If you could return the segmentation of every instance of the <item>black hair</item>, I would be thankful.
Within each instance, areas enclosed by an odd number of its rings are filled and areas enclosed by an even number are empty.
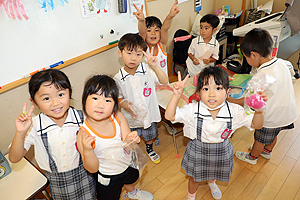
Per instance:
[[[218,27],[219,23],[220,22],[219,17],[215,16],[217,15],[212,14],[209,14],[205,15],[201,18],[200,23],[205,22],[211,25],[213,29]]]
[[[263,57],[267,57],[268,55],[272,54],[273,46],[273,40],[271,36],[268,31],[265,30],[260,28],[254,28],[245,35],[241,42],[240,47],[241,51],[248,57],[250,57],[251,53],[251,52],[255,52],[259,54],[259,55]]]
[[[116,113],[118,110],[118,101],[119,91],[115,81],[110,77],[106,75],[94,75],[86,81],[83,92],[82,97],[82,105],[83,111],[86,115],[86,101],[89,95],[95,94],[99,91],[101,90],[101,94],[104,94],[106,98],[107,97],[109,96],[113,98],[115,105],[114,103],[113,113],[117,114]]]
[[[145,18],[146,22],[146,27],[149,28],[156,25],[160,30],[162,26],[162,24],[159,18],[158,18],[154,16],[150,16]]]
[[[222,68],[215,66],[210,66],[205,68],[199,73],[199,74],[197,87],[196,92],[200,92],[200,91],[203,87],[204,86],[209,84],[209,81],[210,77],[213,77],[216,84],[217,85],[222,85],[225,90],[227,91],[229,88],[229,79],[227,74]]]
[[[54,84],[55,88],[58,89],[68,89],[69,91],[70,98],[71,100],[72,90],[71,85],[69,80],[65,73],[62,72],[62,71],[55,69],[49,69],[41,71],[40,71],[34,74],[31,78],[28,84],[30,96],[33,101],[35,102],[35,98],[34,100],[35,95],[40,88],[41,85],[45,82],[50,82],[50,84]]]
[[[145,41],[143,39],[139,34],[132,33],[128,33],[124,35],[120,38],[118,45],[118,47],[121,52],[126,48],[130,51],[137,50],[137,48],[141,47],[143,51],[146,51],[147,49],[147,45]]]

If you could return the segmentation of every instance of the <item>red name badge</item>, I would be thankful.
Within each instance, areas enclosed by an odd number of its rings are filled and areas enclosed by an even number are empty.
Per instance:
[[[228,138],[230,135],[232,131],[231,129],[226,128],[221,135],[221,138],[224,139]]]

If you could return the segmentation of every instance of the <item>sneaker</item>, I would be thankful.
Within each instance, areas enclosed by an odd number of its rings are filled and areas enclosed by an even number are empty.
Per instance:
[[[147,153],[147,154],[153,163],[157,164],[160,163],[161,160],[159,155],[152,149],[148,152]]]
[[[264,149],[262,153],[259,155],[265,158],[266,159],[271,159],[272,153],[273,152],[270,152],[266,149]],[[252,150],[253,146],[252,144],[249,149]]]
[[[195,197],[191,197],[188,195],[186,200],[195,200]]]
[[[150,192],[139,189],[137,189],[137,191],[136,195],[132,196],[134,195],[132,195],[128,192],[127,191],[127,195],[129,199],[146,200],[151,200],[153,199],[153,195]]]
[[[241,160],[249,163],[253,165],[257,164],[257,159],[255,159],[249,156],[249,154],[245,152],[236,151],[235,154],[236,157]]]
[[[211,193],[215,200],[216,199],[221,199],[222,197],[222,193],[220,189],[219,188],[216,183],[208,183],[209,186],[211,190]]]

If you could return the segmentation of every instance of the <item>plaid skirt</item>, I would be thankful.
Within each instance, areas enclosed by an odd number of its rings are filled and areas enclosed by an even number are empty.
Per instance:
[[[148,141],[153,139],[157,137],[158,133],[158,129],[157,124],[156,122],[152,122],[150,127],[146,129],[142,128],[130,128],[132,132],[133,131],[137,131],[137,132],[139,136],[139,137],[143,136],[145,141]]]
[[[181,167],[185,170],[187,175],[193,177],[196,182],[199,182],[209,180],[216,180],[226,182],[228,182],[233,169],[233,149],[232,145],[228,139],[226,139],[221,143],[204,143],[197,139],[190,141],[187,146],[182,160]]]
[[[262,129],[256,129],[254,133],[254,139],[263,144],[271,144],[277,136],[281,130],[292,129],[294,128],[294,123],[293,123],[289,125],[284,127],[272,128],[267,128],[263,127]]]
[[[50,189],[51,195],[54,200],[96,200],[96,184],[95,180],[91,174],[85,170],[81,162],[78,167],[72,170],[65,172],[46,172],[47,177],[50,182]]]

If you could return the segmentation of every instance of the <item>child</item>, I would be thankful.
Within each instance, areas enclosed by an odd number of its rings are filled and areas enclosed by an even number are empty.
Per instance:
[[[192,140],[188,144],[182,161],[181,166],[186,172],[187,175],[190,176],[188,186],[188,195],[187,200],[194,200],[199,182],[207,180],[213,197],[218,200],[223,196],[215,182],[216,180],[226,182],[228,182],[233,168],[233,147],[228,138],[235,130],[243,126],[255,128],[262,128],[263,120],[263,112],[255,112],[255,114],[247,115],[242,107],[236,104],[228,103],[225,98],[230,94],[228,75],[220,67],[210,67],[202,69],[199,75],[198,82],[197,91],[201,100],[197,103],[191,103],[181,108],[176,108],[178,102],[184,90],[184,86],[188,78],[188,76],[182,81],[179,73],[178,82],[174,84],[174,93],[166,109],[165,117],[174,123],[179,122],[184,124],[184,136],[188,137]]]
[[[143,6],[140,10],[134,3],[134,5],[137,11],[134,14],[138,20],[138,25],[139,33],[146,42],[147,44],[147,55],[155,55],[157,58],[157,64],[163,71],[168,77],[167,61],[167,57],[166,48],[168,40],[168,31],[172,23],[173,19],[180,11],[178,7],[177,8],[178,1],[173,4],[173,5],[168,15],[162,24],[158,18],[154,16],[150,16],[145,19],[143,12]]]
[[[23,111],[16,120],[16,126],[17,130],[9,151],[9,160],[14,163],[19,162],[29,149],[31,145],[34,145],[35,154],[35,158],[40,168],[46,171],[46,175],[50,182],[50,191],[53,199],[86,199],[84,200],[96,199],[96,191],[94,178],[84,169],[81,157],[75,146],[76,138],[76,133],[83,122],[83,116],[82,111],[78,111],[70,106],[70,102],[72,90],[68,77],[61,71],[53,69],[48,69],[37,73],[32,76],[29,82],[29,91],[31,100],[42,112],[38,116],[32,117],[33,105],[27,114],[27,103],[24,104]]]
[[[207,14],[201,18],[200,23],[200,35],[192,40],[191,44],[188,51],[188,57],[186,62],[187,64],[187,68],[184,73],[183,78],[189,73],[189,76],[193,76],[197,74],[205,67],[209,66],[213,66],[215,61],[220,57],[218,56],[219,50],[219,44],[217,40],[213,37],[213,33],[215,33],[219,24],[219,18],[215,15],[211,14]],[[205,56],[202,59],[201,56]]]
[[[82,105],[86,118],[83,125],[79,132],[77,140],[78,148],[82,156],[84,165],[87,170],[93,173],[98,173],[97,180],[97,194],[98,200],[119,200],[123,185],[128,192],[127,194],[130,199],[135,199],[152,200],[153,198],[151,193],[144,191],[135,189],[133,183],[136,182],[139,177],[139,170],[129,167],[130,163],[130,160],[121,161],[112,157],[110,149],[114,150],[118,154],[114,154],[115,157],[122,156],[124,152],[122,147],[123,141],[134,141],[139,142],[140,140],[136,132],[131,132],[127,122],[123,114],[118,111],[118,89],[114,80],[106,75],[95,75],[88,80],[85,85],[82,97]]]
[[[169,81],[166,75],[156,63],[156,58],[153,56],[149,56],[144,52],[147,48],[146,42],[144,41],[142,37],[137,34],[128,33],[121,37],[118,46],[119,47],[118,54],[123,60],[125,65],[114,77],[119,89],[119,100],[121,107],[130,112],[133,118],[138,117],[132,109],[131,104],[140,105],[146,109],[147,114],[143,121],[143,127],[131,127],[132,131],[137,130],[139,137],[143,136],[146,144],[146,151],[151,160],[155,163],[160,163],[160,156],[153,150],[153,142],[158,134],[157,124],[161,119],[159,108],[155,90],[155,83],[159,81],[160,83],[165,84]],[[147,64],[141,62],[143,58],[143,53],[148,59],[149,68]],[[125,99],[129,101],[129,104],[121,100]]]
[[[269,95],[265,111],[265,119],[262,129],[256,129],[254,135],[255,140],[253,146],[250,147],[251,151],[250,153],[240,152],[238,151],[234,154],[240,159],[254,165],[257,163],[257,157],[260,155],[267,159],[271,159],[271,153],[277,141],[277,136],[281,130],[288,129],[292,129],[294,126],[293,122],[295,122],[298,116],[292,81],[288,67],[283,60],[276,57],[272,58],[273,41],[271,35],[265,30],[256,28],[248,32],[243,39],[241,43],[241,50],[247,61],[250,65],[257,68],[257,73],[252,78],[258,78],[263,74],[269,74],[277,80],[267,89],[273,93]],[[241,99],[242,103],[245,99]]]

